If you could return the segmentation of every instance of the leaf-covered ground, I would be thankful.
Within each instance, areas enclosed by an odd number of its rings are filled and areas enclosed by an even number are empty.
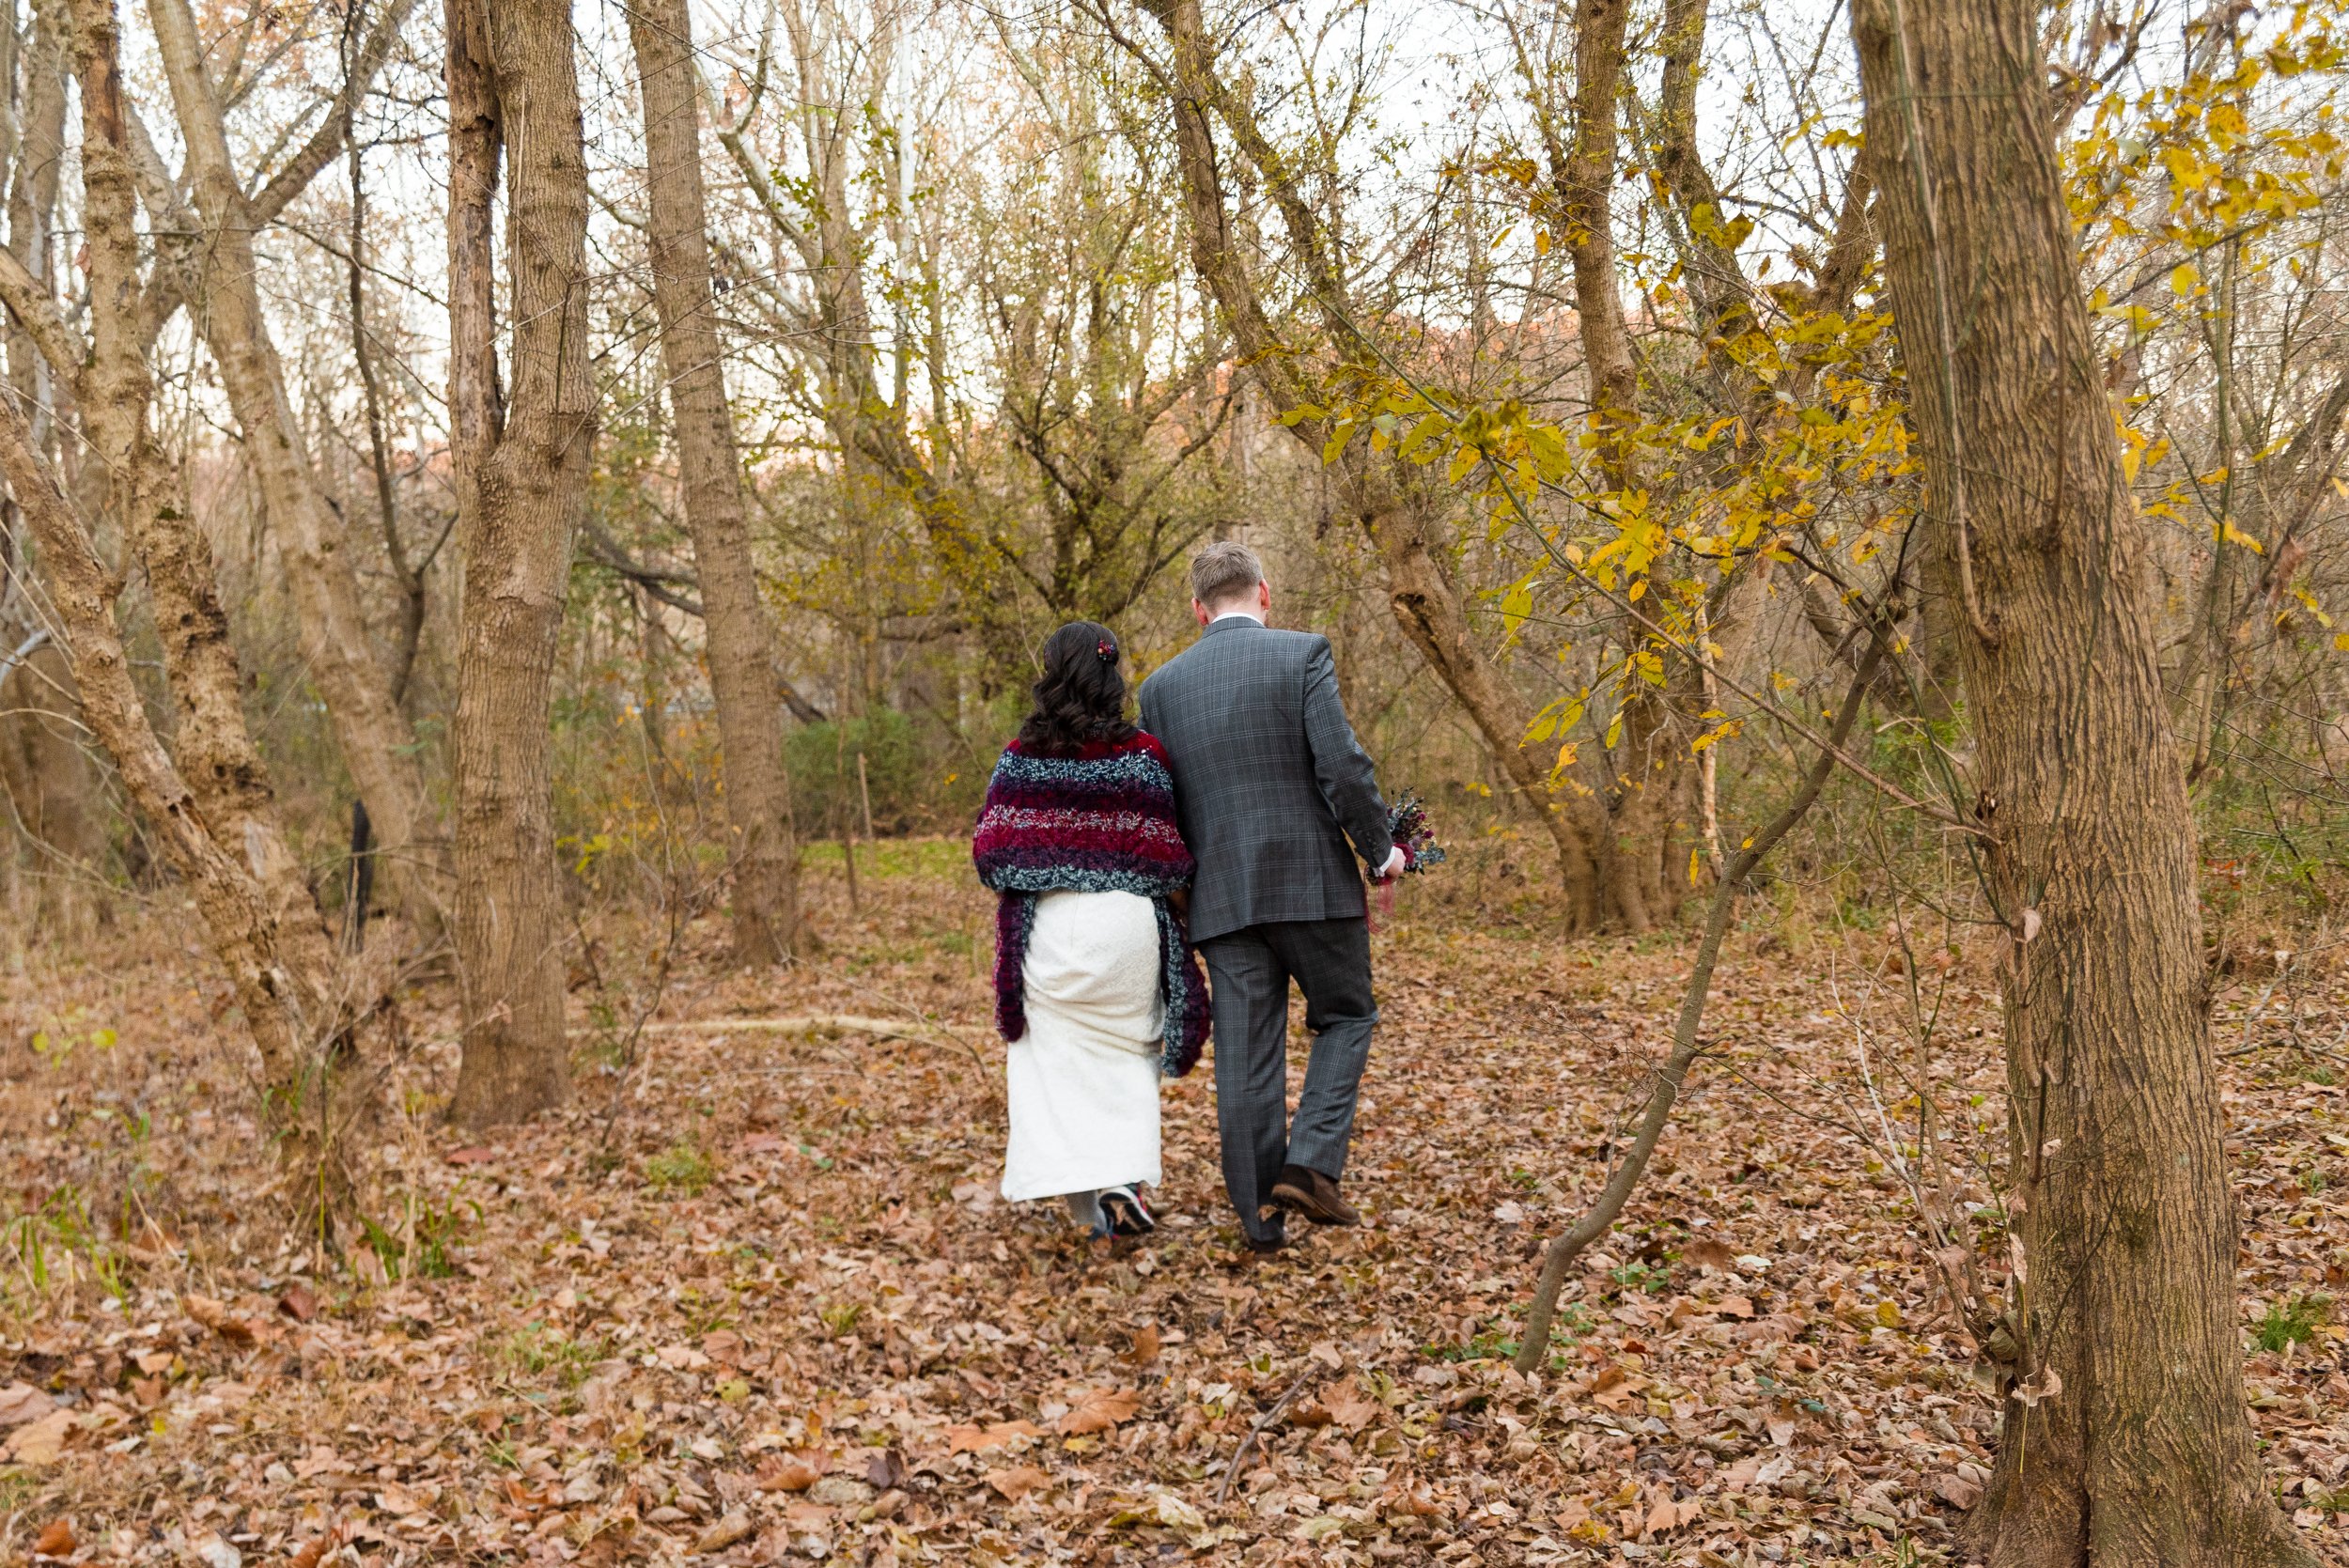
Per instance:
[[[988,906],[945,845],[885,845],[851,912],[834,875],[810,877],[826,951],[793,972],[748,977],[723,969],[717,922],[690,923],[657,993],[661,929],[600,940],[579,963],[580,1091],[570,1112],[482,1141],[433,1119],[455,1071],[446,986],[421,983],[402,1010],[412,1050],[393,1066],[373,1243],[342,1265],[277,1229],[236,1034],[181,910],[155,909],[89,941],[33,946],[0,995],[8,1235],[0,1356],[0,1554],[132,1563],[702,1560],[709,1562],[1953,1562],[1985,1461],[1992,1414],[1940,1293],[1912,1177],[1974,1228],[1994,1286],[1998,1019],[1981,958],[1875,932],[1793,939],[1760,913],[1728,955],[1689,1094],[1622,1228],[1577,1270],[1549,1372],[1528,1381],[1505,1369],[1538,1246],[1595,1191],[1669,1032],[1684,963],[1672,941],[1562,943],[1528,909],[1414,887],[1376,940],[1383,1019],[1346,1188],[1372,1220],[1258,1264],[1241,1258],[1217,1178],[1209,1072],[1168,1087],[1165,1228],[1146,1245],[1088,1244],[1050,1206],[1000,1203],[1000,1048],[987,1029]],[[2246,1236],[2244,1330],[2271,1478],[2322,1553],[2349,1543],[2349,1395],[2323,1295],[2342,1280],[2349,1112],[2326,1063],[2338,998],[2323,970],[2295,958],[2282,976],[2248,974],[2219,1005]],[[888,1022],[903,1038],[734,1023],[838,1017]],[[1917,1077],[1931,1082],[1949,1168],[1918,1147]],[[1930,1048],[1904,1022],[1912,995],[1940,1008]]]

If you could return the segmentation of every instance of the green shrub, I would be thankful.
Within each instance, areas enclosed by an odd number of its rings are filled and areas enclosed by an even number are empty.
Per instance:
[[[715,1166],[706,1152],[692,1143],[679,1141],[647,1159],[645,1166],[645,1178],[648,1186],[659,1193],[695,1196],[708,1188],[716,1175]]]
[[[2326,1320],[2330,1303],[2329,1298],[2322,1296],[2295,1296],[2288,1300],[2271,1303],[2263,1316],[2253,1324],[2252,1337],[2260,1350],[2281,1353],[2288,1345],[2305,1343],[2311,1338],[2316,1327]]]
[[[837,837],[845,822],[861,837],[864,836],[857,763],[863,756],[876,833],[894,834],[909,831],[925,814],[930,782],[911,721],[903,713],[878,708],[864,717],[803,725],[786,736],[785,753],[792,788],[794,816],[802,839]]]

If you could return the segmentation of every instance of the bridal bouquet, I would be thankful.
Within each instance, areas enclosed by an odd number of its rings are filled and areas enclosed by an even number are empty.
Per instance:
[[[1446,860],[1445,850],[1438,844],[1427,817],[1424,803],[1416,794],[1405,790],[1390,808],[1388,827],[1392,841],[1406,852],[1406,872],[1422,873]]]

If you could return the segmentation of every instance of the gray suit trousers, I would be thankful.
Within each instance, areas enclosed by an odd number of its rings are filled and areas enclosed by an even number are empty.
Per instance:
[[[1199,947],[1211,981],[1214,1063],[1222,1168],[1228,1194],[1250,1238],[1264,1240],[1284,1233],[1279,1210],[1268,1220],[1261,1215],[1284,1163],[1303,1166],[1337,1180],[1344,1172],[1360,1086],[1377,1015],[1373,1000],[1366,919],[1355,917],[1260,924],[1206,940]],[[1288,988],[1293,978],[1305,997],[1307,1026],[1315,1037],[1304,1084],[1292,1123],[1286,1098]]]

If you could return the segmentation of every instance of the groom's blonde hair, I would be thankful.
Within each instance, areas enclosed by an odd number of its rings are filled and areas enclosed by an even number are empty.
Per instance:
[[[1252,550],[1237,541],[1226,539],[1210,542],[1195,554],[1189,568],[1192,598],[1211,611],[1251,592],[1266,580],[1261,561]]]

